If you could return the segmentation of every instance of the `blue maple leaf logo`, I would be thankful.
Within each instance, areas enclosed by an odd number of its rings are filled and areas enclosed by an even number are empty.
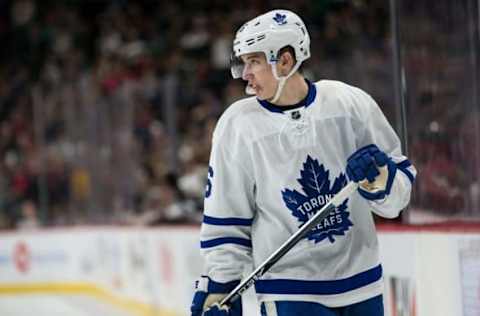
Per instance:
[[[283,25],[287,23],[286,19],[286,15],[284,14],[276,13],[276,14],[273,18],[273,19],[277,24],[282,25]]]
[[[301,177],[296,180],[302,185],[303,194],[296,190],[286,189],[282,191],[283,200],[286,205],[294,216],[299,220],[299,228],[319,210],[337,193],[346,185],[347,181],[345,174],[341,173],[335,180],[332,186],[330,185],[329,172],[318,160],[311,158],[308,154],[306,162],[303,163],[303,168],[300,172]],[[308,240],[313,240],[317,243],[327,238],[332,244],[335,240],[334,236],[341,236],[345,234],[353,224],[349,218],[350,214],[347,210],[348,198],[342,204],[333,211],[307,235]]]

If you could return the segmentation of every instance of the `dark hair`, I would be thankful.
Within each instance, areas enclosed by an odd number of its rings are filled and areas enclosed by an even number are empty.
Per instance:
[[[297,62],[296,57],[295,51],[293,47],[289,45],[280,49],[277,55],[278,60],[279,59],[281,55],[285,53],[286,52],[290,53],[293,59],[294,63],[296,63]],[[296,71],[301,72],[303,67],[303,62],[298,69],[298,70]]]
[[[289,52],[291,55],[294,61],[295,64],[296,60],[296,56],[294,48],[292,46],[288,45],[280,49],[277,55],[277,58],[281,58],[279,57],[286,52]]]

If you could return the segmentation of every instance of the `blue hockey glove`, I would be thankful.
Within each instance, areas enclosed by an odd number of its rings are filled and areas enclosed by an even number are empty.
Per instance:
[[[230,308],[220,307],[218,303],[232,290],[238,285],[240,281],[233,281],[226,283],[222,283],[216,282],[205,276],[202,276],[196,283],[196,290],[191,307],[191,316],[242,316],[242,303],[240,298],[233,302],[232,306]]]
[[[203,315],[204,316],[233,316],[234,314],[232,310],[227,308],[223,308],[217,303],[216,303],[205,311]]]
[[[358,191],[365,199],[372,200],[382,200],[390,193],[397,167],[395,163],[382,151],[375,145],[372,144],[361,148],[351,155],[347,161],[347,174],[351,181],[359,183]]]

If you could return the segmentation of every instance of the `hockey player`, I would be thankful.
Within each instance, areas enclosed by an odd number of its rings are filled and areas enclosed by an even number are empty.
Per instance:
[[[416,170],[402,153],[399,139],[374,100],[362,90],[338,81],[322,80],[315,83],[305,79],[297,69],[310,55],[310,38],[304,23],[295,13],[284,10],[273,10],[246,23],[236,32],[232,69],[233,77],[247,81],[246,92],[255,96],[233,103],[221,117],[214,132],[205,200],[204,218],[201,231],[201,248],[205,261],[204,275],[198,281],[191,309],[191,316],[242,315],[241,301],[237,300],[228,310],[217,303],[237,285],[245,271],[261,263],[347,183],[347,179],[360,183],[359,189],[315,228],[254,284],[262,316],[312,315],[321,316],[379,316],[384,314],[382,298],[382,270],[372,212],[387,218],[394,218],[408,204]]]

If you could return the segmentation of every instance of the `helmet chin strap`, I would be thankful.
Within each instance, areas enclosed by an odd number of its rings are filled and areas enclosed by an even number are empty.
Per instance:
[[[272,64],[272,71],[275,78],[278,82],[276,92],[274,96],[269,102],[273,104],[277,102],[280,97],[287,80],[290,77],[297,71],[301,64],[302,63],[297,61],[296,63],[289,73],[285,76],[279,77],[276,69],[275,64]]]
[[[287,80],[290,77],[297,71],[301,64],[300,62],[296,62],[296,63],[290,72],[285,76],[283,76],[279,77],[274,63],[271,65],[273,74],[275,78],[278,82],[277,88],[274,97],[268,102],[275,104],[278,100],[280,97]],[[245,93],[249,95],[255,95],[256,93],[254,89],[250,86],[247,84],[245,88]]]
[[[287,76],[283,76],[277,79],[278,82],[276,92],[274,96],[270,101],[273,104],[275,104],[278,100],[280,97],[286,82],[288,78]]]

